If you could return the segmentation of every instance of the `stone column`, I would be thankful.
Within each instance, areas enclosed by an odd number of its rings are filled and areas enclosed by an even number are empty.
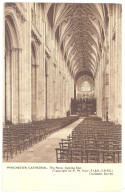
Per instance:
[[[45,62],[45,50],[44,41],[43,39],[43,43],[38,46],[38,50],[37,53],[39,53],[39,58],[37,63],[40,64],[38,65],[40,66],[36,65],[37,83],[37,112],[36,117],[37,115],[37,120],[43,120],[45,117],[45,104],[46,106],[45,99],[45,93],[46,95],[45,86],[46,86],[45,83],[45,65],[46,67]],[[43,25],[44,27],[44,24]]]
[[[12,60],[11,58],[12,62],[11,60],[12,68],[12,122],[14,123],[18,123],[19,121],[19,112],[20,114],[19,108],[20,110],[19,105],[19,50],[21,49],[16,48],[12,48]]]
[[[12,122],[12,76],[11,71],[12,73],[11,62],[11,52],[10,50],[6,50],[5,59],[5,122],[10,121],[8,122]]]
[[[58,118],[59,116],[59,103],[60,95],[59,97],[60,94],[60,90],[59,92],[60,88],[60,84],[59,79],[60,81],[59,76],[59,71],[57,66],[56,65],[56,70],[55,83],[55,118]]]
[[[61,110],[60,114],[61,116],[59,117],[63,117],[63,76],[61,71],[61,96],[60,103],[61,101],[60,108],[60,112]]]
[[[111,75],[112,67],[111,69],[112,63],[112,10],[110,5],[109,10],[109,108],[108,117],[110,122],[112,119],[112,100],[113,102],[112,97],[112,79]]]
[[[64,106],[65,108],[64,103],[64,87],[65,89],[64,85],[65,87],[64,79],[64,75],[62,78],[62,113],[64,118]]]
[[[66,75],[64,78],[64,118],[66,115]]]
[[[32,103],[32,120],[36,120],[36,106],[37,92],[37,87],[36,83],[37,85],[36,80],[36,65],[32,64],[32,74],[31,79],[32,77],[31,81],[32,79],[32,91],[31,95]]]
[[[53,93],[54,95],[53,90],[53,61],[51,57],[49,60],[49,86],[48,90],[49,96],[49,117],[50,119],[54,118],[54,98]]]
[[[66,111],[70,110],[69,109],[69,96],[68,83],[68,78],[66,81]]]
[[[117,15],[118,9],[116,8],[118,8],[116,4],[114,7],[114,24],[115,26],[114,29],[115,27],[114,31],[115,35],[113,36],[115,36],[114,43],[114,76],[115,74],[114,81],[114,99],[115,99],[114,103],[115,107],[114,107],[115,109],[114,114],[115,112],[114,121],[116,124],[118,120],[118,109],[117,111],[118,107],[118,92],[117,83],[118,79],[117,64],[117,58],[118,48],[117,41],[118,43],[117,37],[118,39],[117,34],[117,30],[116,32],[117,26],[117,22],[118,20]]]
[[[59,116],[61,119],[62,112],[61,107],[62,109],[62,78],[60,70],[59,72]]]
[[[106,44],[105,53],[105,85],[104,83],[105,87],[105,119],[106,121],[109,117],[109,72],[110,74],[109,65],[110,67],[109,60],[109,41],[110,43],[109,36],[109,32],[110,24],[108,24],[106,32],[106,34],[105,39],[106,37],[105,46]]]
[[[24,69],[24,66],[22,62],[22,49],[19,49],[19,121],[20,123],[25,122],[25,114],[23,109],[24,95],[24,90],[23,92],[24,84],[24,71],[23,73]]]
[[[39,63],[40,67],[38,68],[38,110],[37,108],[38,113],[37,115],[39,120],[45,119],[46,117],[46,69],[45,71],[46,63],[45,46],[45,21],[43,18],[41,21],[41,28],[42,40],[42,44],[40,46],[39,57],[40,55]],[[39,90],[40,87],[41,90]]]
[[[117,10],[116,9],[116,5],[112,5],[112,10],[110,11],[112,11],[110,15],[110,96],[109,100],[110,98],[109,110],[110,108],[109,112],[109,116],[111,121],[116,122],[117,120],[117,60],[116,58],[117,52],[116,33],[116,14]]]
[[[5,107],[6,101],[5,103],[6,99],[5,101],[6,97],[5,98],[6,94],[6,88],[5,87],[6,83],[5,85],[6,75],[6,71],[5,67],[6,61],[6,56],[4,56],[4,60],[3,73],[4,73],[3,76],[3,98],[2,96],[3,100],[3,109],[2,107],[3,111],[3,126],[5,123],[5,119],[6,115],[5,110],[6,109]]]
[[[48,57],[46,59],[46,70],[47,68],[46,73],[47,73],[46,76],[46,86],[47,84],[46,89],[47,90],[46,97],[46,117],[49,119],[53,118],[53,95],[52,97],[53,91],[53,84],[52,69],[52,59]]]
[[[99,102],[100,104],[99,95],[99,67],[98,70],[96,77],[96,87],[95,87],[97,90],[96,99],[97,97],[97,106],[96,104],[97,110],[97,115],[99,115]]]
[[[48,100],[49,96],[48,92],[49,84],[48,85],[49,79],[49,78],[48,74],[49,76],[48,71],[48,58],[46,58],[45,63],[45,98],[46,96],[45,101],[45,106],[46,104],[45,111],[45,116],[47,120],[48,116]]]
[[[56,66],[57,65],[53,64],[53,94],[52,92],[53,96],[52,94],[53,98],[53,118],[56,118],[56,112],[57,108],[56,110],[57,106],[56,95]]]
[[[70,88],[69,75],[68,76],[68,84],[67,88],[68,94],[68,110],[70,110]]]
[[[76,84],[74,84],[74,99],[76,99]]]
[[[122,55],[122,32],[121,34],[122,30],[122,23],[121,19],[122,15],[121,10],[121,5],[117,5],[117,12],[116,16],[117,20],[116,32],[117,50],[117,58],[116,56],[117,60],[116,62],[117,64],[117,123],[121,124],[122,122],[122,57],[121,59]]]
[[[103,66],[103,58],[104,60],[103,56],[103,52],[102,51],[101,61],[99,71],[100,69],[99,74],[99,97],[100,101],[99,108],[99,115],[102,119],[102,106],[103,108],[102,103],[102,98],[103,92],[102,91],[103,85],[102,84],[103,76],[102,72]]]
[[[37,83],[37,112],[36,117],[37,115],[37,120],[41,120],[45,118],[45,99],[44,101],[45,97],[44,98],[45,94],[44,96],[45,90],[44,88],[45,84],[45,73],[44,66],[43,62],[39,62],[42,63],[38,66],[36,66]],[[42,52],[41,55],[42,57]]]
[[[116,84],[115,82],[117,78],[116,77],[116,73],[115,69],[116,65],[115,59],[116,51],[116,46],[115,48],[116,44],[116,32],[115,28],[116,30],[115,16],[116,12],[115,14],[115,9],[116,5],[113,5],[113,9],[112,18],[113,16],[112,21],[112,28],[113,26],[112,33],[112,38],[111,36],[112,40],[112,63],[111,67],[112,67],[111,73],[112,87],[112,121],[115,122],[116,114],[116,107],[115,109],[116,102],[116,98],[115,96],[116,92],[116,88],[115,84]]]

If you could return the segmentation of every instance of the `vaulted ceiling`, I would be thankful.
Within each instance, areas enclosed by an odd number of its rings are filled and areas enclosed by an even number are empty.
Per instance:
[[[48,8],[47,13],[47,15],[53,30],[62,50],[65,57],[69,62],[70,68],[74,77],[75,78],[79,78],[79,76],[84,75],[88,75],[94,78],[95,71],[99,61],[101,50],[103,44],[104,38],[104,21],[103,8],[102,4],[86,4],[68,3],[64,3],[60,4],[59,3],[55,4],[48,4],[46,7]]]

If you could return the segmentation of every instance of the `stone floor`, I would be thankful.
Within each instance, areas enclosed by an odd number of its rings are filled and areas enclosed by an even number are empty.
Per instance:
[[[52,163],[56,163],[56,153],[55,148],[57,148],[59,147],[59,143],[61,139],[63,139],[67,138],[68,135],[71,134],[72,130],[84,119],[80,119],[75,122],[62,129],[61,129],[57,132],[56,132],[49,136],[44,140],[36,144],[27,150],[26,150],[20,154],[16,155],[13,159],[9,159],[8,163],[9,162],[31,162]]]

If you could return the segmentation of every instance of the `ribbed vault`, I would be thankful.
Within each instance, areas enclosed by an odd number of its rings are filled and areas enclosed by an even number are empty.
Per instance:
[[[103,24],[103,6],[100,4],[83,4],[69,3],[63,4],[47,4],[46,7],[46,14],[48,18],[55,35],[60,46],[63,52],[64,57],[69,61],[69,63],[70,69],[74,77],[75,78],[85,74],[80,74],[83,73],[90,73],[86,75],[90,75],[94,78],[94,76],[98,62],[100,57],[101,49],[103,43],[102,34],[104,37]]]

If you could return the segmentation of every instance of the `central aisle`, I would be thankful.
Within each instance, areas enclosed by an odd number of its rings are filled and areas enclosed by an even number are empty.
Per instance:
[[[55,148],[57,148],[59,147],[59,143],[61,140],[62,139],[66,139],[68,135],[72,133],[72,131],[79,123],[83,121],[83,119],[80,119],[75,122],[62,129],[61,129],[58,131],[49,136],[44,140],[33,146],[27,150],[26,150],[20,154],[16,155],[13,159],[9,159],[8,163],[9,162],[31,162],[52,163],[56,163],[56,153]]]

